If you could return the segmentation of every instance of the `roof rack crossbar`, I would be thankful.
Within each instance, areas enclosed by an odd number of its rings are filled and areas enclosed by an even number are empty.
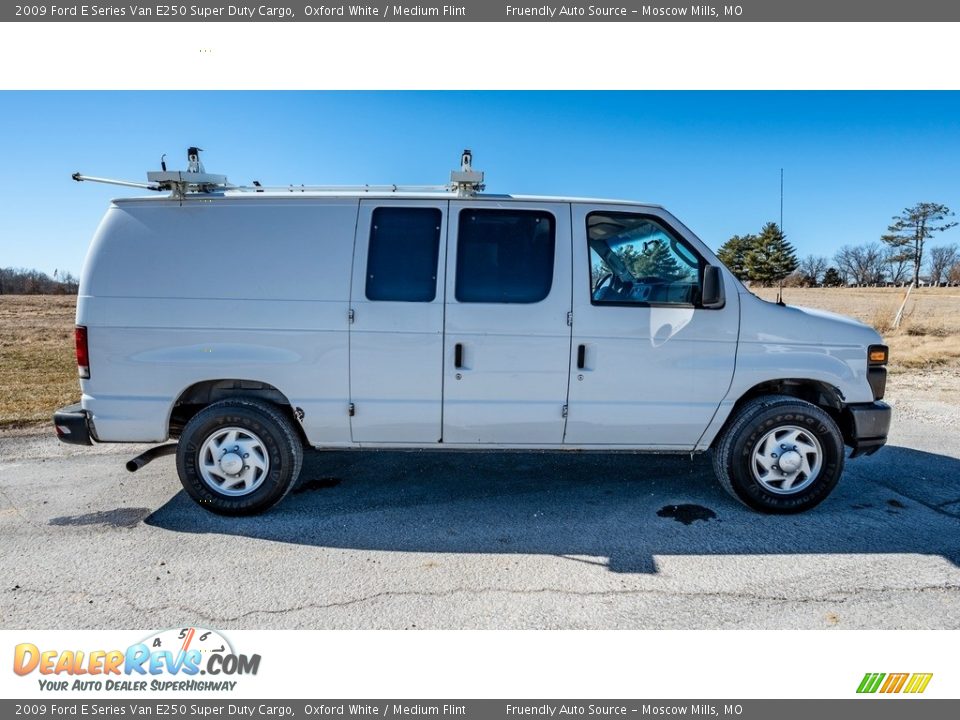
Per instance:
[[[81,182],[90,182],[114,185],[124,187],[129,187],[157,191],[163,190],[160,186],[155,183],[144,183],[129,181],[118,180],[106,178],[84,175],[77,171],[71,176],[74,181]]]

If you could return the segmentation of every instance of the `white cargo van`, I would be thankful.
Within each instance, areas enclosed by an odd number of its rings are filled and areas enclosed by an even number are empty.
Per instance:
[[[843,316],[763,301],[750,293],[691,231],[661,206],[622,201],[483,194],[468,154],[449,185],[435,188],[239,188],[204,172],[194,150],[189,171],[150,173],[146,186],[170,195],[113,200],[95,235],[81,275],[76,334],[82,402],[54,414],[57,433],[66,443],[178,441],[161,446],[127,464],[133,470],[157,455],[172,451],[185,490],[206,510],[234,515],[262,512],[286,496],[298,478],[304,447],[608,451],[691,453],[712,451],[717,478],[729,494],[757,511],[795,513],[819,504],[839,481],[848,445],[852,456],[874,452],[886,442],[892,410],[883,402],[888,350],[875,330]]]

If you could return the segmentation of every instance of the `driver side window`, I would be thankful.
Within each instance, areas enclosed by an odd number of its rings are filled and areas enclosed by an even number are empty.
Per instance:
[[[704,262],[690,246],[651,216],[630,213],[594,212],[587,216],[587,234],[589,250],[592,303],[596,305],[695,305],[699,303]]]

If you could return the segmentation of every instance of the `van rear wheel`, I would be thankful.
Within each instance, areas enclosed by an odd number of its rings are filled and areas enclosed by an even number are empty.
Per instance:
[[[184,489],[201,506],[214,513],[236,516],[256,514],[267,510],[285,497],[297,480],[302,465],[303,451],[301,441],[290,421],[276,406],[256,400],[230,399],[209,405],[192,418],[183,429],[177,450],[177,470]]]
[[[845,455],[842,436],[835,422],[825,411],[811,403],[789,396],[776,395],[757,398],[745,403],[718,439],[713,452],[713,464],[719,482],[729,494],[752,509],[767,513],[780,514],[798,513],[813,508],[825,499],[835,487],[842,473]]]

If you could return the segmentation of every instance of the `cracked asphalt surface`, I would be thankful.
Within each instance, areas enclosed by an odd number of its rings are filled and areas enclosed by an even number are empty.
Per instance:
[[[851,460],[840,486],[822,506],[802,516],[772,517],[756,515],[732,500],[715,484],[707,457],[526,453],[308,452],[300,485],[278,508],[261,517],[234,519],[210,515],[192,503],[179,486],[172,457],[161,458],[133,475],[122,464],[146,446],[100,446],[89,449],[59,445],[52,436],[0,436],[0,530],[3,540],[0,617],[2,628],[145,628],[195,623],[223,628],[960,628],[960,453],[949,425],[906,411],[895,422],[891,445],[873,457]]]

